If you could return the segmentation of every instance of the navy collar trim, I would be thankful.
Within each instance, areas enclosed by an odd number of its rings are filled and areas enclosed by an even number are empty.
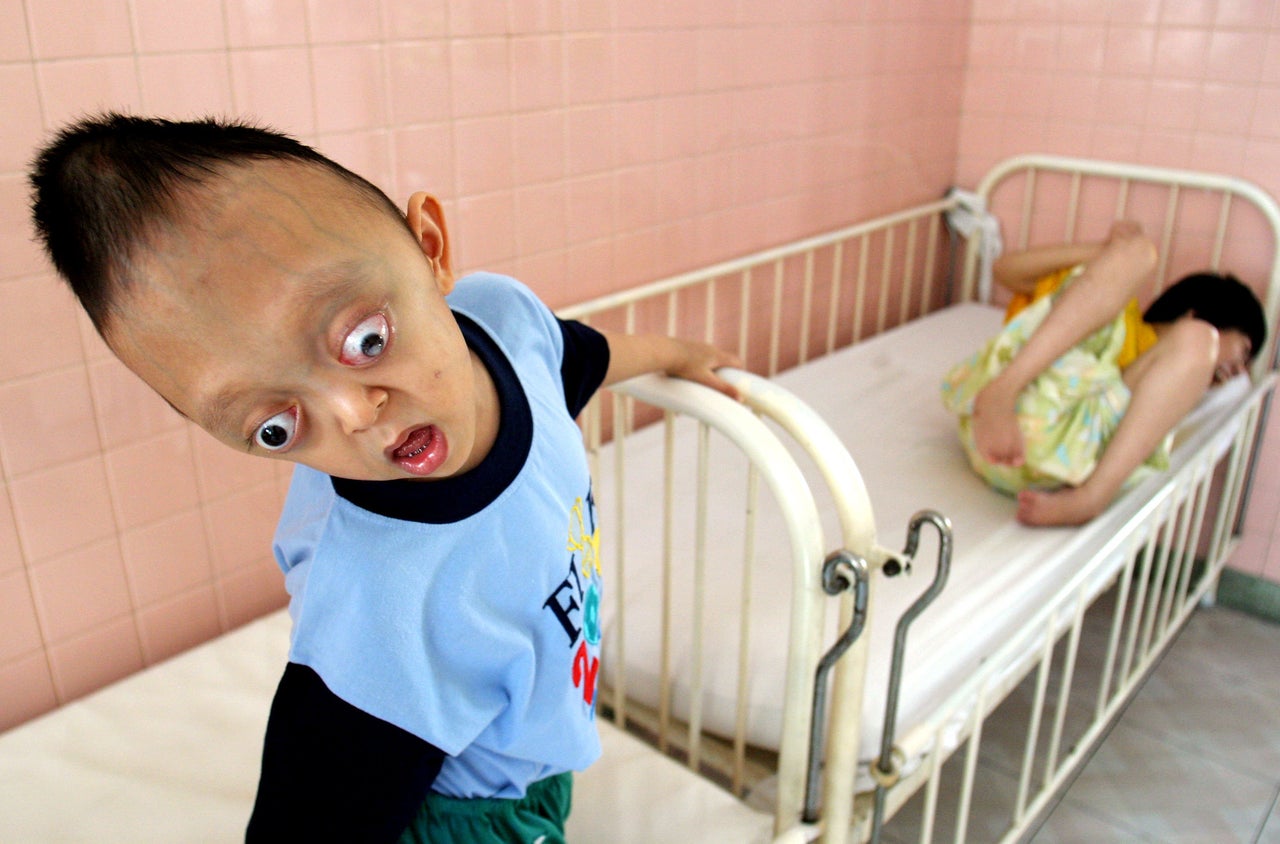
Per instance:
[[[335,477],[331,478],[336,494],[358,507],[394,519],[430,524],[447,524],[461,521],[484,510],[514,481],[528,458],[533,438],[533,419],[528,399],[512,365],[492,338],[470,318],[455,312],[455,316],[468,347],[477,355],[493,379],[498,395],[500,414],[499,430],[492,448],[480,464],[462,475],[434,480],[357,481]]]

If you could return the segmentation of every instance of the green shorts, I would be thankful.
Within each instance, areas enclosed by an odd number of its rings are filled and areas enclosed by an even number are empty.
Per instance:
[[[399,839],[400,844],[486,844],[490,842],[529,844],[565,844],[564,826],[571,808],[572,774],[567,772],[532,783],[522,799],[483,798],[465,799],[430,794],[420,808],[416,817]]]

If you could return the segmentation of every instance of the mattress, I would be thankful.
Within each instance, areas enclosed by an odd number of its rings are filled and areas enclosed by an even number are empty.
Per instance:
[[[281,610],[12,730],[0,736],[0,841],[39,844],[50,842],[241,842],[256,788],[263,735],[271,698],[286,660],[290,621]],[[769,842],[772,816],[757,812],[633,738],[602,722],[603,759],[577,777],[568,834],[572,841],[612,841],[635,844],[663,841]]]
[[[1142,486],[1084,528],[1028,528],[1014,521],[1015,501],[988,489],[969,468],[956,437],[954,419],[943,409],[938,388],[945,371],[998,330],[1002,313],[986,305],[964,304],[950,307],[779,375],[775,381],[803,398],[836,430],[862,472],[873,506],[880,546],[901,549],[910,515],[925,507],[949,516],[955,529],[951,578],[941,596],[911,627],[898,718],[899,736],[907,736],[1019,630],[1034,613],[1083,568],[1141,502]],[[607,684],[624,683],[628,696],[655,706],[662,643],[660,596],[671,593],[669,658],[677,677],[689,675],[699,636],[703,655],[701,720],[705,728],[731,736],[735,726],[742,595],[749,597],[751,624],[747,664],[747,738],[752,744],[776,749],[779,739],[791,575],[782,526],[767,494],[761,492],[750,565],[745,564],[746,467],[730,445],[712,440],[706,460],[712,492],[706,513],[703,569],[698,573],[698,518],[682,503],[673,508],[669,583],[664,585],[664,540],[655,529],[628,530],[621,540],[609,520],[610,454],[600,456],[597,502],[604,517],[602,554],[619,556],[626,565],[604,610],[606,652],[601,664]],[[864,634],[870,641],[860,749],[863,766],[879,752],[894,627],[901,614],[933,580],[936,543],[928,531],[911,572],[894,578],[875,575],[872,612]],[[627,525],[663,524],[661,468],[665,459],[661,425],[639,431],[625,442],[629,474],[624,489]],[[1212,391],[1184,423],[1179,433],[1221,423],[1220,414],[1246,393],[1244,378]],[[678,490],[696,485],[698,457],[694,438],[681,431],[672,459]],[[1101,591],[1123,560],[1094,560],[1085,589]],[[676,679],[671,692],[675,714],[689,717],[689,684]],[[821,512],[827,548],[839,547],[839,534],[833,506]],[[1220,452],[1229,447],[1231,431],[1223,426],[1212,446]],[[692,597],[700,581],[707,601],[698,616]],[[816,469],[798,457],[815,488],[821,485]],[[834,639],[834,621],[828,617],[826,643]],[[1009,658],[1008,671],[1018,669],[1017,656]]]

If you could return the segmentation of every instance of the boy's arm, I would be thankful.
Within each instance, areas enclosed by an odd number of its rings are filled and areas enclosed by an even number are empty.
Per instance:
[[[608,386],[635,376],[651,372],[659,372],[704,384],[736,399],[738,395],[736,389],[715,373],[716,368],[742,365],[736,356],[709,345],[656,334],[630,334],[602,331],[609,345],[610,359],[602,386]]]
[[[246,833],[246,842],[271,842],[301,840],[380,841],[395,842],[416,815],[445,758],[444,752],[419,738],[346,703],[331,692],[312,668],[289,662],[273,701],[265,738],[261,777],[255,804]]]

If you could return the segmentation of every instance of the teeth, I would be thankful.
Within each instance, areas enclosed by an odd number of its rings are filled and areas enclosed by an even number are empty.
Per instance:
[[[420,446],[408,453],[401,454],[398,459],[405,460],[410,460],[417,457],[428,449],[434,440],[434,436],[428,435],[421,444]]]

